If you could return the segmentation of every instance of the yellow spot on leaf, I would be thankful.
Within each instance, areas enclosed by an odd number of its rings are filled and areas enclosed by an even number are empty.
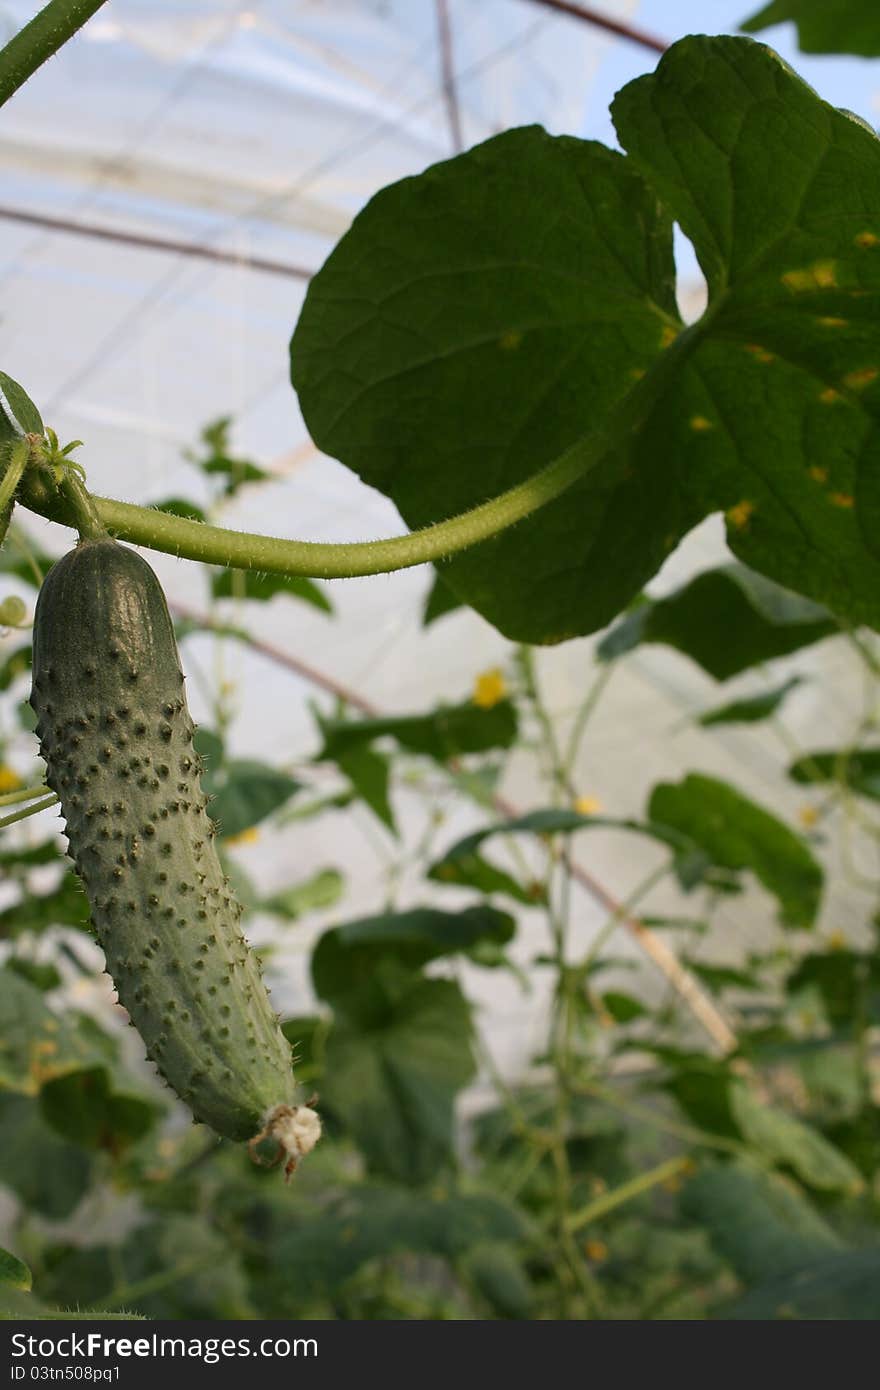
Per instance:
[[[609,1252],[607,1245],[602,1241],[598,1239],[590,1239],[585,1242],[584,1247],[584,1252],[586,1256],[591,1262],[598,1263],[602,1263],[608,1258]]]
[[[880,242],[880,236],[870,231],[863,231],[854,238],[855,244],[862,249],[869,249],[877,246]]]
[[[629,374],[632,379],[637,381],[642,379],[646,373],[644,368],[632,368]]]
[[[587,795],[576,797],[573,803],[573,808],[576,813],[583,816],[588,816],[597,814],[603,809],[601,801],[595,796]]]
[[[801,825],[808,829],[814,827],[817,823],[819,819],[819,811],[815,806],[807,804],[799,808],[797,812],[797,818]]]
[[[815,465],[810,467],[808,471],[811,478],[818,483],[823,484],[827,482],[828,476],[828,468],[821,466]]]
[[[753,356],[760,364],[767,364],[775,361],[775,355],[759,344],[747,344],[744,349]]]
[[[23,786],[23,782],[16,772],[3,763],[0,767],[0,794],[11,792],[18,790]]]
[[[668,348],[676,339],[678,335],[678,330],[671,325],[664,325],[661,331],[660,340],[660,345],[661,349]]]
[[[490,709],[504,699],[507,692],[507,688],[503,672],[498,668],[492,668],[478,675],[475,680],[472,699],[479,708]]]
[[[227,845],[234,845],[255,843],[259,838],[259,832],[257,828],[253,826],[247,828],[236,834],[231,836],[225,837],[224,842]]]
[[[852,509],[854,506],[854,497],[850,494],[835,492],[830,495],[830,501],[836,506],[845,509]]]
[[[840,392],[833,388],[828,387],[822,390],[819,394],[819,399],[822,403],[829,404],[836,403],[842,399]]]
[[[502,350],[509,351],[516,350],[521,344],[523,340],[523,333],[518,330],[509,330],[503,334],[499,341],[499,345]]]
[[[714,429],[713,423],[707,418],[703,416],[693,416],[690,421],[690,428],[696,432],[704,432]]]
[[[726,513],[727,522],[736,529],[742,529],[746,526],[755,510],[755,505],[752,501],[745,499],[729,509]]]
[[[846,374],[843,379],[843,385],[851,390],[861,390],[876,379],[880,373],[880,368],[871,366],[858,369]]]
[[[846,327],[848,322],[846,319],[832,316],[822,316],[817,319],[818,324],[823,327],[830,328],[839,328]]]
[[[807,267],[792,270],[783,274],[781,278],[783,284],[794,292],[802,292],[827,288],[833,288],[837,285],[835,261],[818,261]]]

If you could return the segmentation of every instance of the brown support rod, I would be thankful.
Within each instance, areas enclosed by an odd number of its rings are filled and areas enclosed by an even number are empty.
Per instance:
[[[146,250],[156,250],[169,253],[307,281],[312,277],[313,271],[304,268],[263,258],[247,256],[218,248],[124,231],[32,212],[20,209],[0,206],[0,219],[45,230],[103,240]]]
[[[544,5],[559,12],[578,18],[596,27],[616,35],[657,53],[664,53],[669,46],[667,42],[624,21],[615,19],[589,6],[567,0],[532,0],[532,3]]]

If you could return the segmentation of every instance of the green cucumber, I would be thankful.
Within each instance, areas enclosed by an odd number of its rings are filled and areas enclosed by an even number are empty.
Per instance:
[[[164,593],[151,567],[134,551],[104,538],[84,540],[50,569],[38,597],[34,620],[32,703],[49,783],[60,799],[71,856],[88,898],[93,925],[118,994],[159,1072],[201,1121],[226,1138],[250,1141],[254,1158],[262,1140],[276,1140],[276,1162],[286,1156],[288,1175],[320,1136],[320,1121],[311,1106],[295,1105],[291,1050],[269,1001],[258,961],[240,930],[241,909],[221,868],[192,740],[194,727],[186,705],[183,673]]]

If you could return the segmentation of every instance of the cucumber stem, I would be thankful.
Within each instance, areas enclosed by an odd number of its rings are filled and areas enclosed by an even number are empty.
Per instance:
[[[442,559],[489,540],[561,496],[614,451],[623,447],[646,421],[695,348],[711,316],[711,309],[698,324],[683,330],[648,371],[588,433],[540,471],[496,497],[454,517],[404,535],[368,542],[332,544],[301,541],[228,530],[149,508],[100,497],[92,497],[96,524],[120,539],[204,563],[293,577],[344,578],[386,573]],[[22,486],[22,502],[50,519],[82,529],[81,518],[74,510],[69,486],[60,501],[26,476]]]
[[[94,499],[74,472],[67,471],[60,486],[73,514],[78,532],[81,540],[100,540],[109,539],[108,532],[99,515]]]

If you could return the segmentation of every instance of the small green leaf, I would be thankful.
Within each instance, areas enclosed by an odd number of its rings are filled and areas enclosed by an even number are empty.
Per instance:
[[[610,991],[602,995],[602,1003],[605,1009],[618,1024],[626,1024],[646,1015],[648,1011],[645,1005],[640,1001],[626,994],[615,991]]]
[[[224,480],[223,495],[228,498],[234,495],[243,484],[263,481],[271,475],[250,460],[232,455],[229,438],[232,422],[231,417],[221,417],[205,426],[201,432],[202,452],[186,451],[185,458],[209,476],[218,476]]]
[[[378,961],[391,960],[404,968],[408,986],[410,973],[418,970],[430,961],[454,954],[467,953],[480,943],[507,945],[515,934],[515,923],[511,917],[484,903],[455,913],[432,908],[420,908],[353,921],[331,929],[321,936],[312,955],[312,977],[317,994],[338,1009],[362,1011],[364,993],[376,983]]]
[[[541,886],[511,891],[511,885],[506,874],[478,856],[477,851],[488,838],[497,835],[529,834],[542,837],[598,829],[616,829],[644,835],[674,849],[681,878],[693,875],[693,882],[701,881],[707,861],[693,840],[669,825],[593,815],[586,816],[574,811],[554,808],[543,808],[518,817],[488,825],[456,842],[431,866],[428,876],[435,881],[454,884],[497,882],[499,891],[505,891],[521,900],[533,902],[542,900]]]
[[[874,800],[880,800],[880,749],[859,748],[855,749],[826,750],[807,753],[789,767],[788,774],[794,781],[807,785],[840,782],[859,794]]]
[[[206,794],[213,798],[209,808],[212,818],[218,823],[220,834],[228,840],[259,824],[285,804],[301,785],[296,779],[261,762],[248,759],[213,762],[209,753],[202,784]],[[199,750],[205,757],[205,731],[201,730]]]
[[[792,20],[797,26],[799,47],[803,53],[851,54],[867,58],[880,56],[880,16],[872,0],[799,0],[773,0],[744,22],[739,26],[744,32],[752,33]]]
[[[368,746],[353,746],[346,751],[337,755],[336,762],[340,769],[348,779],[355,794],[365,802],[392,834],[397,835],[397,830],[389,795],[389,787],[391,767],[389,760]]]
[[[795,676],[774,689],[733,701],[702,714],[697,721],[701,726],[708,727],[722,724],[759,722],[775,714],[792,690],[802,683],[802,678]]]
[[[232,570],[226,569],[215,573],[212,582],[212,593],[214,598],[231,598],[267,602],[279,594],[304,601],[327,613],[333,613],[333,606],[325,590],[317,583],[305,577],[288,577],[251,571]]]
[[[658,784],[651,796],[648,810],[651,821],[674,828],[700,846],[714,865],[726,870],[750,870],[777,899],[782,923],[794,927],[811,927],[819,908],[823,882],[823,870],[802,839],[776,818],[723,781],[691,773],[680,784]]]
[[[20,976],[42,992],[48,992],[58,987],[61,983],[61,977],[55,966],[50,963],[41,963],[21,957],[11,957],[6,961],[5,968]]]
[[[9,654],[0,664],[0,691],[8,690],[15,681],[30,672],[32,659],[32,647],[28,644],[17,649]]]
[[[700,574],[662,599],[642,599],[603,637],[596,651],[605,662],[623,656],[640,644],[655,643],[670,646],[687,656],[720,682],[749,668],[790,653],[840,631],[837,622],[820,606],[771,582],[740,564],[729,564]]]
[[[32,1286],[32,1277],[30,1269],[22,1261],[0,1246],[0,1286],[9,1287],[28,1292]]]
[[[307,879],[259,901],[259,909],[293,921],[312,912],[324,910],[335,905],[344,893],[345,877],[336,869],[329,868],[320,870]]]
[[[532,905],[545,899],[546,891],[540,883],[524,887],[509,874],[476,853],[463,853],[456,856],[451,850],[442,860],[432,865],[427,874],[428,878],[442,884],[471,887],[487,897],[494,893],[504,894],[526,905]]]
[[[504,699],[489,709],[481,708],[469,701],[453,706],[443,706],[425,715],[393,716],[348,721],[319,720],[324,743],[314,761],[335,761],[355,748],[388,736],[409,752],[427,756],[442,762],[468,754],[511,747],[517,732],[516,709],[510,701]]]
[[[103,1065],[71,1073],[45,1083],[40,1093],[40,1108],[46,1120],[58,1134],[83,1148],[100,1149],[116,1155],[148,1133],[161,1115],[162,1108],[152,1096],[148,1097],[128,1079],[118,1075],[112,1076]]]
[[[0,372],[0,444],[18,438],[23,433],[34,433],[43,436],[44,426],[39,411],[21,386],[5,373]]]

